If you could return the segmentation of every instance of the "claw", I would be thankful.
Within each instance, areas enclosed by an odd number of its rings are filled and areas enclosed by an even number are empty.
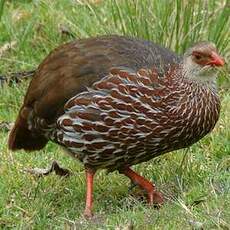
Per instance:
[[[128,167],[126,168],[120,171],[120,172],[130,178],[130,179],[134,185],[136,184],[142,189],[146,191],[147,195],[147,200],[149,205],[153,205],[158,207],[162,206],[163,202],[164,202],[163,195],[159,192],[156,191],[155,185],[147,180],[143,177],[139,175],[131,169]]]

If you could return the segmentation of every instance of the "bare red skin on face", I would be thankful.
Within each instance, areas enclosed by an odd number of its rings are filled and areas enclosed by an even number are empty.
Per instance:
[[[197,51],[193,51],[192,55],[193,55],[194,62],[198,64],[203,66],[207,65],[216,66],[220,66],[220,67],[224,65],[225,63],[224,59],[219,55],[216,52],[212,51],[211,51],[207,53]]]

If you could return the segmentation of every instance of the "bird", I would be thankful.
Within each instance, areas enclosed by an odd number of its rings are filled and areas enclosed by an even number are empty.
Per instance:
[[[83,164],[86,176],[86,194],[84,216],[90,219],[93,215],[93,183],[95,174],[98,170],[105,169],[109,172],[117,171],[127,177],[147,193],[147,202],[151,205],[156,204],[160,206],[165,202],[163,196],[156,188],[154,184],[134,171],[131,166],[148,161],[163,154],[176,150],[188,147],[200,140],[212,130],[218,120],[220,112],[220,103],[216,81],[218,68],[224,66],[225,60],[221,57],[213,43],[206,41],[196,43],[192,45],[180,56],[168,49],[149,41],[129,37],[114,35],[105,35],[103,36],[81,39],[62,45],[55,49],[44,59],[35,72],[25,96],[14,125],[9,135],[8,146],[10,150],[15,151],[21,149],[28,151],[39,150],[45,147],[48,141],[52,141],[63,147],[69,155]]]

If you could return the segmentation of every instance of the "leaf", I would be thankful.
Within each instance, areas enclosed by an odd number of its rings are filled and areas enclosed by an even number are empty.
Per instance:
[[[11,130],[12,126],[13,128],[14,123],[12,122],[11,122],[4,121],[0,122],[0,131],[9,132],[7,131]]]
[[[1,48],[0,46],[0,57],[4,55],[3,54],[9,50],[14,48],[16,46],[17,42],[16,41],[12,41],[12,42],[5,43]]]
[[[54,171],[56,175],[63,176],[61,177],[66,177],[70,176],[71,172],[67,169],[63,168],[59,165],[57,161],[53,161],[50,167],[46,168],[36,168],[28,169],[24,169],[24,171],[36,176],[40,177],[42,176],[46,176],[53,172]]]
[[[204,228],[204,223],[192,220],[187,221],[189,222],[189,224],[194,228],[192,229],[200,230],[204,229],[203,226]]]
[[[27,11],[23,10],[21,10],[17,9],[13,11],[12,14],[12,19],[14,23],[24,20],[28,20],[29,17],[31,17],[31,13]]]

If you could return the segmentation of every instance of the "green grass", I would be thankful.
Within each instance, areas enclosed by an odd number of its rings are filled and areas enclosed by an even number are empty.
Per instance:
[[[103,171],[98,172],[95,182],[95,201],[94,205],[95,217],[89,222],[82,217],[82,212],[84,208],[85,186],[84,170],[81,164],[64,154],[59,146],[49,143],[42,151],[29,153],[23,151],[12,153],[7,148],[7,133],[0,130],[0,229],[72,229],[127,229],[132,225],[136,229],[230,229],[230,108],[229,75],[227,67],[220,75],[219,80],[221,94],[222,108],[220,120],[212,133],[187,150],[182,150],[167,154],[151,161],[134,167],[141,174],[155,182],[159,190],[163,192],[168,201],[159,211],[149,207],[131,195],[139,192],[128,193],[129,180],[115,172],[108,175]],[[0,69],[1,73],[7,73],[34,69],[51,50],[58,45],[73,39],[73,34],[76,38],[93,36],[101,34],[124,34],[152,40],[181,53],[195,41],[204,40],[210,40],[216,43],[221,53],[229,60],[230,54],[230,13],[229,2],[221,0],[195,1],[119,0],[107,0],[93,5],[85,4],[77,4],[77,0],[70,1],[64,0],[48,1],[0,1],[0,47],[9,42],[16,41],[16,45],[10,50],[5,51],[0,58]],[[28,82],[0,89],[0,121],[14,121],[23,99]],[[70,177],[64,179],[54,175],[43,178],[36,178],[24,172],[24,168],[39,167],[46,167],[54,159],[58,160],[62,166],[70,169],[74,174]],[[60,25],[65,26],[71,32],[71,36],[60,34]]]

